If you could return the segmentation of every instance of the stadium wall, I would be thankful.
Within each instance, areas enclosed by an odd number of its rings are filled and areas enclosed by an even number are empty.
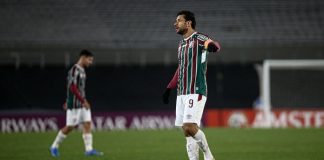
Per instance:
[[[276,110],[271,112],[271,126],[267,127],[263,127],[264,113],[260,111],[245,109],[241,110],[237,109],[210,109],[205,111],[202,120],[203,127],[227,127],[242,128],[246,127],[251,128],[324,128],[324,110]],[[92,113],[93,117],[93,127],[95,131],[110,130],[124,130],[133,129],[137,130],[150,129],[156,130],[157,129],[171,129],[175,128],[174,124],[175,116],[173,111],[166,111],[162,112],[96,112]],[[55,113],[36,113],[0,113],[0,127],[2,133],[27,132],[37,132],[58,131],[65,123],[65,115],[63,112]]]
[[[173,65],[169,66],[153,65],[144,67],[140,66],[95,66],[91,68],[87,69],[87,87],[86,85],[87,98],[93,106],[93,111],[143,111],[174,110],[176,94],[173,90],[171,97],[169,106],[162,103],[162,95],[178,66]],[[58,111],[62,109],[62,104],[64,103],[66,94],[66,78],[69,68],[54,66],[42,68],[29,66],[25,66],[17,70],[13,66],[0,67],[0,88],[2,92],[0,92],[0,110],[37,110],[51,110]],[[230,64],[226,65],[208,65],[208,98],[206,107],[221,108],[229,107],[244,108],[252,106],[253,101],[258,97],[259,91],[257,74],[252,64]]]

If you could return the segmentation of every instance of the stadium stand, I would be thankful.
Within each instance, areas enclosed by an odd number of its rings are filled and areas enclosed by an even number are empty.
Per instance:
[[[147,0],[135,2],[128,0],[114,0],[110,1],[98,0],[75,1],[69,0],[53,0],[47,1],[31,0],[20,3],[20,1],[15,0],[11,1],[1,1],[0,8],[1,29],[0,38],[1,46],[11,45],[26,46],[34,45],[65,46],[78,46],[82,45],[95,47],[108,48],[158,48],[162,47],[173,48],[179,37],[174,36],[174,31],[172,27],[175,15],[179,9],[189,9],[196,13],[198,21],[198,29],[202,32],[206,33],[213,37],[218,37],[224,45],[251,45],[260,44],[264,45],[309,44],[322,44],[324,40],[324,34],[323,30],[324,26],[324,2],[321,0],[271,0],[267,1],[249,0],[240,1],[236,0],[223,1],[209,0],[200,1],[190,0],[182,0],[178,3],[174,3],[170,0],[151,1]]]

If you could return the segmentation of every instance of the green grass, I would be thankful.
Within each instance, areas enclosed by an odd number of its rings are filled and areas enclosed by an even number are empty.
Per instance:
[[[133,130],[129,131],[116,131],[94,132],[94,147],[106,154],[102,157],[85,157],[83,143],[80,132],[76,131],[69,135],[60,148],[61,156],[58,158],[52,158],[48,152],[48,148],[57,134],[53,132],[49,133],[26,133],[0,134],[0,160],[49,160],[53,159],[68,160],[88,160],[92,159],[97,160],[186,160],[187,158],[185,147],[185,139],[180,130],[159,130],[155,131],[151,130],[143,131],[137,131]],[[324,129],[204,129],[208,139],[210,147],[217,160],[324,160]]]

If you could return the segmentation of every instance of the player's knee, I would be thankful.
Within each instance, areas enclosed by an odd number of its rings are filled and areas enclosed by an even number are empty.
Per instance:
[[[73,130],[74,128],[74,126],[66,126],[60,130],[64,133],[62,134],[67,134]]]
[[[189,132],[189,128],[186,126],[182,126],[183,131],[185,136],[187,137],[190,136]]]
[[[85,128],[91,128],[91,122],[84,122],[83,125]]]
[[[67,126],[67,131],[72,131],[74,128],[74,126]]]
[[[86,122],[83,124],[84,132],[86,132],[87,133],[91,131],[91,122]]]
[[[185,136],[194,136],[197,132],[196,126],[192,124],[188,124],[186,125],[185,125],[182,127],[184,132]]]

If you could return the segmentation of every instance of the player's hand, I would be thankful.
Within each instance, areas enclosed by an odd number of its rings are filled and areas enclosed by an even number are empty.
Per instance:
[[[91,107],[88,101],[86,99],[83,104],[82,103],[83,107],[85,107],[86,109],[90,109]]]
[[[218,44],[218,47],[216,43],[218,42],[215,42],[210,39],[209,38],[207,41],[206,40],[204,45],[206,50],[207,49],[208,52],[216,52],[220,49]]]
[[[209,43],[208,46],[207,51],[210,52],[217,52],[218,48],[217,47],[214,43]]]
[[[164,93],[163,96],[163,102],[164,104],[168,104],[169,102],[169,98],[171,90],[170,88],[167,88]]]
[[[62,107],[64,110],[67,110],[67,102],[65,102]]]

